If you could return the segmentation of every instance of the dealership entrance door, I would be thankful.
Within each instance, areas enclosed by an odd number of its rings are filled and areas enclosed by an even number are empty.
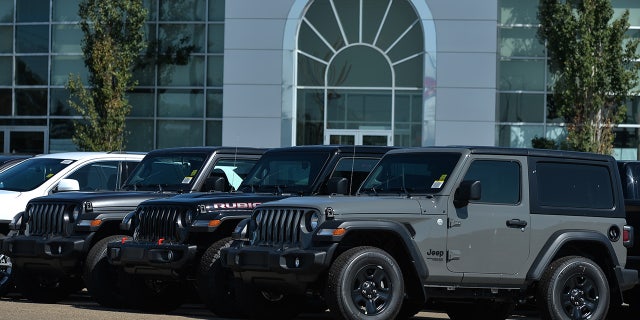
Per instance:
[[[30,154],[38,154],[45,153],[48,148],[48,132],[47,127],[37,126],[27,126],[25,127],[0,127],[0,151],[3,153]]]
[[[332,144],[361,145],[393,146],[393,136],[391,130],[337,130],[325,129],[324,144]]]

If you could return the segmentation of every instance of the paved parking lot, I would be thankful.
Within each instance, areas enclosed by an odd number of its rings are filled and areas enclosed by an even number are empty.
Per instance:
[[[184,305],[179,309],[167,315],[147,314],[140,313],[130,310],[117,310],[102,308],[86,294],[78,294],[70,297],[69,299],[56,304],[47,304],[33,303],[23,299],[18,295],[11,295],[0,299],[0,319],[58,320],[78,319],[91,320],[109,320],[124,319],[147,320],[175,320],[198,319],[225,319],[216,317],[200,304],[190,304]],[[426,320],[448,319],[446,314],[434,312],[421,312],[413,319]],[[303,314],[297,319],[302,320],[325,320],[333,319],[327,314]],[[534,320],[539,318],[532,315],[523,314],[512,317],[513,320]]]

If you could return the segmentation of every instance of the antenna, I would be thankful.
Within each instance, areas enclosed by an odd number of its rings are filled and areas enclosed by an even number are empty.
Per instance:
[[[352,152],[352,160],[350,176],[349,183],[349,195],[352,195],[353,183],[354,169],[355,165],[356,147],[355,143],[354,141]]]

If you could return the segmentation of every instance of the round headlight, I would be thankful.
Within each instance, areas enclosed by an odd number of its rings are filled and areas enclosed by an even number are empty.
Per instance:
[[[196,215],[194,211],[190,209],[189,209],[185,212],[184,217],[185,225],[189,225],[193,222],[194,218]]]
[[[74,207],[71,214],[71,222],[78,221],[79,219],[81,210],[79,206],[74,206]]]
[[[320,220],[320,214],[316,211],[313,212],[307,216],[307,227],[308,231],[313,231],[319,226]]]

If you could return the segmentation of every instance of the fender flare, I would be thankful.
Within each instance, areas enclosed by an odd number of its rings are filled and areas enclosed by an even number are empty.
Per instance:
[[[539,280],[549,264],[551,263],[555,255],[562,249],[564,245],[572,241],[587,242],[595,242],[601,244],[607,249],[607,253],[614,267],[618,267],[619,264],[617,256],[609,239],[601,233],[585,230],[561,230],[552,234],[541,250],[541,254],[537,256],[527,274],[527,279],[532,280]]]
[[[423,281],[428,277],[428,269],[420,251],[413,239],[415,232],[412,227],[395,221],[381,220],[358,220],[352,221],[330,220],[322,224],[319,229],[325,230],[343,228],[346,232],[340,236],[330,235],[325,235],[316,233],[313,238],[313,242],[333,242],[338,243],[351,234],[360,231],[382,231],[393,234],[399,238],[407,251],[412,260],[411,262],[420,280]]]

